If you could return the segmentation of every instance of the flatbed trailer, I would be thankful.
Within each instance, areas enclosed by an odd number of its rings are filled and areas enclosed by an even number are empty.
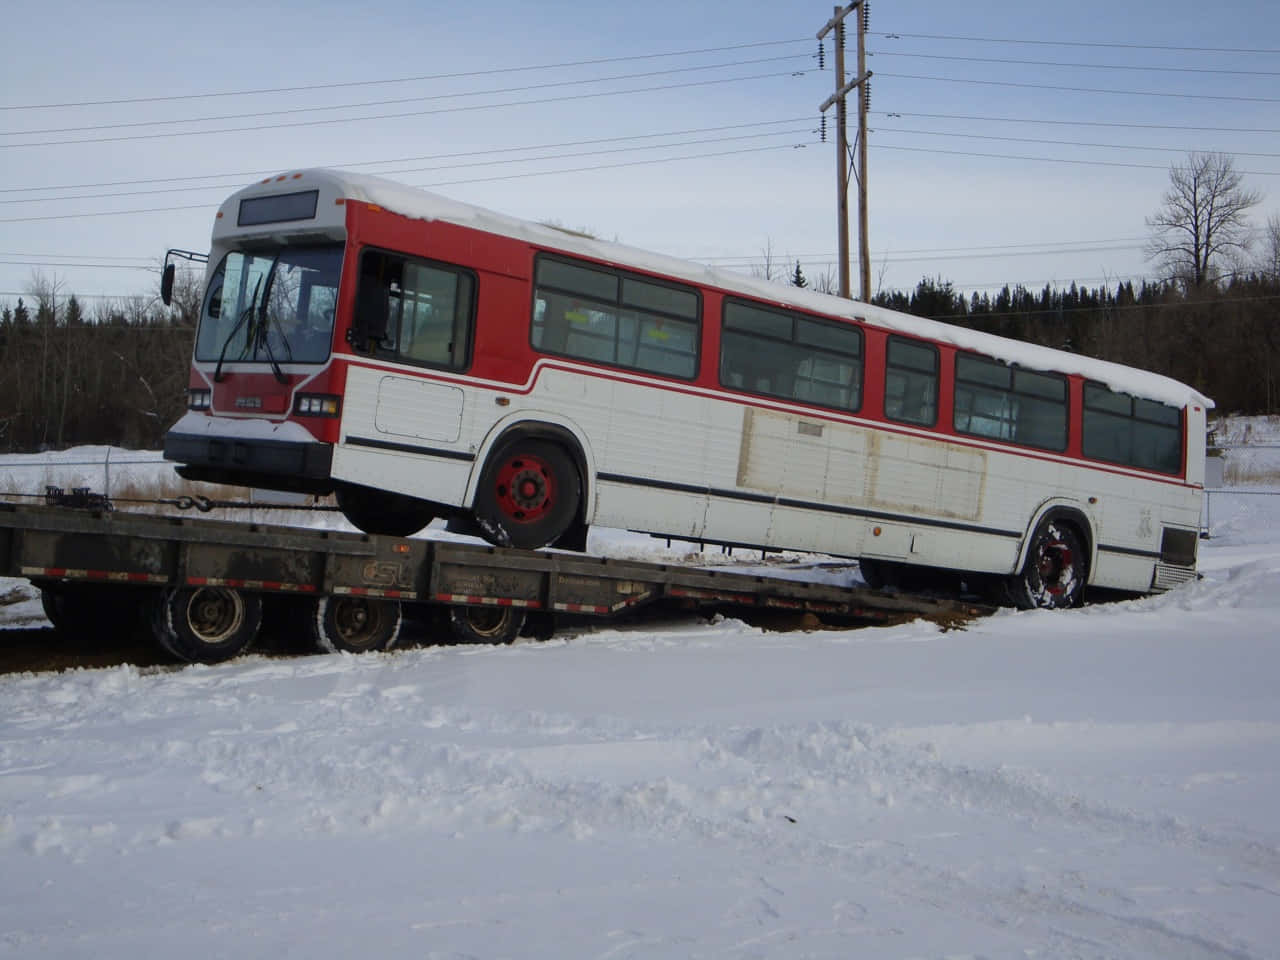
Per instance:
[[[952,623],[990,612],[991,608],[954,599],[813,583],[781,576],[590,556],[554,550],[527,550],[432,539],[411,539],[207,518],[118,512],[102,501],[88,508],[0,503],[0,575],[28,579],[41,590],[46,614],[59,630],[102,629],[121,623],[149,630],[162,648],[179,660],[213,663],[241,654],[255,642],[266,607],[296,618],[320,650],[355,652],[389,649],[396,641],[404,611],[436,616],[454,643],[502,643],[512,641],[532,617],[542,635],[553,633],[556,616],[617,617],[644,606],[664,604],[689,608],[787,611],[842,623],[884,623],[921,616]]]

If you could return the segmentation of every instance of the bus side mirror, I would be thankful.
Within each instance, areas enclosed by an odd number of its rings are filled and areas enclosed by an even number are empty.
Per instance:
[[[172,298],[176,265],[171,263],[165,265],[162,275],[161,286],[160,291],[161,299],[165,306],[170,306],[172,302]]]

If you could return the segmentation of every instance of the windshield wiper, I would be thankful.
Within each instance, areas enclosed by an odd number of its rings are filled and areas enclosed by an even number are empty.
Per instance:
[[[272,317],[268,307],[273,283],[279,262],[278,254],[267,276],[267,283],[259,313],[259,321],[255,328],[253,352],[256,356],[259,347],[265,351],[275,379],[279,384],[288,384],[289,380],[283,372],[275,357],[269,341],[270,328]],[[281,339],[291,360],[292,352],[281,328]],[[280,327],[279,320],[276,318],[276,327]]]
[[[222,368],[228,347],[238,331],[245,325],[245,321],[251,317],[255,308],[257,297],[263,278],[259,276],[250,304],[241,312],[235,324],[222,345],[218,361],[216,365],[213,378],[215,382],[223,382]],[[246,347],[251,341],[251,329],[246,335]]]

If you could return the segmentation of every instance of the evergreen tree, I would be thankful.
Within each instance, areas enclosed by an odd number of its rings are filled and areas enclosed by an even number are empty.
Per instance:
[[[69,328],[83,325],[83,314],[77,299],[73,293],[70,297],[64,311],[64,325]]]
[[[797,260],[793,274],[790,283],[794,286],[800,288],[804,288],[808,286],[808,281],[802,271],[800,262]]]

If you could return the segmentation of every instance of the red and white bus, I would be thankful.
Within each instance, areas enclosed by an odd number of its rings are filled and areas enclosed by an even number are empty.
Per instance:
[[[491,542],[523,547],[584,546],[587,526],[597,524],[687,540],[858,557],[873,582],[911,571],[961,571],[1005,583],[1022,607],[1078,603],[1085,584],[1136,592],[1164,589],[1194,577],[1201,508],[1208,399],[1186,385],[1147,372],[1009,340],[666,257],[503,216],[374,177],[309,169],[265,180],[231,195],[216,215],[190,380],[189,411],[166,435],[165,453],[188,479],[335,494],[346,516],[363,531],[408,535],[438,516],[473,525]]]

